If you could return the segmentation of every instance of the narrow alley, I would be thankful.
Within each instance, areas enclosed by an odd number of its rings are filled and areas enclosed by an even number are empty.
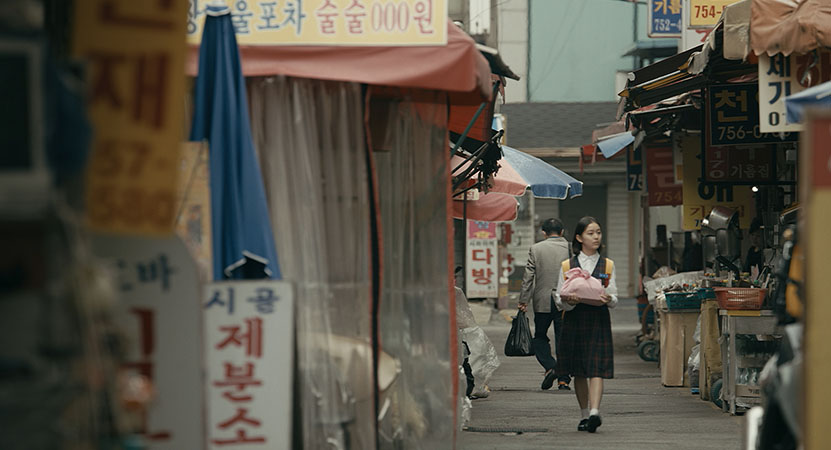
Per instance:
[[[501,315],[480,304],[471,304],[478,322],[487,322],[483,327],[497,349],[502,363],[488,383],[492,391],[488,398],[473,400],[472,420],[459,439],[461,450],[578,449],[732,449],[739,448],[741,440],[742,416],[728,416],[710,403],[701,401],[690,393],[689,388],[667,388],[662,386],[657,363],[643,361],[636,355],[633,335],[638,331],[636,304],[633,299],[621,299],[619,306],[611,311],[615,346],[615,378],[607,382],[601,409],[604,422],[595,434],[577,431],[579,412],[573,391],[540,390],[543,371],[534,357],[505,357],[502,349],[511,324]]]

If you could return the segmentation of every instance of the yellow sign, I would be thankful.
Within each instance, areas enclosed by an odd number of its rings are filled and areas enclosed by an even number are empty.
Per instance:
[[[690,0],[690,27],[700,27],[711,28],[716,25],[721,16],[724,7],[737,2],[739,0]]]
[[[239,45],[309,45],[392,46],[445,45],[447,41],[447,29],[448,7],[447,0],[245,0],[225,0],[232,12],[232,20]],[[189,43],[196,44],[200,42],[206,14],[206,0],[190,0],[187,18],[187,34]]]
[[[710,184],[700,183],[702,162],[699,158],[701,146],[699,136],[685,136],[679,143],[683,160],[683,184],[682,188],[683,208],[683,230],[697,230],[701,228],[701,222],[711,211],[714,206],[724,206],[738,211],[742,228],[749,228],[752,217],[750,216],[751,192],[749,186],[719,186]]]
[[[86,199],[86,213],[89,226],[99,231],[139,234],[171,234],[173,229],[183,128],[185,39],[184,40],[187,0],[169,0],[149,2],[137,2],[133,0],[76,0],[74,54],[88,62],[89,109],[94,127],[92,155],[87,174]]]

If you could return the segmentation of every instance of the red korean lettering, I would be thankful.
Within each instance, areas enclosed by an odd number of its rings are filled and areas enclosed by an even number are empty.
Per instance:
[[[352,0],[351,5],[344,10],[344,15],[348,18],[346,22],[348,34],[364,34],[364,22],[366,15],[366,9],[360,0]]]
[[[491,285],[491,278],[493,275],[493,271],[489,268],[486,269],[476,269],[472,270],[472,274],[474,279],[474,283],[481,285]]]
[[[336,5],[332,3],[332,0],[325,0],[325,3],[314,12],[318,19],[319,30],[323,34],[327,34],[331,35],[336,33],[334,19],[339,15]]]
[[[475,249],[472,253],[472,257],[473,261],[483,261],[490,265],[493,255],[490,248],[484,249]]]
[[[221,326],[220,330],[227,333],[227,337],[222,341],[216,345],[216,349],[221,350],[229,345],[233,345],[239,347],[244,347],[246,356],[258,358],[262,357],[262,319],[258,318],[245,319],[245,332],[242,326]]]
[[[218,439],[212,439],[213,444],[221,446],[224,445],[250,443],[265,443],[267,439],[263,436],[249,437],[246,431],[242,426],[246,426],[257,428],[261,427],[261,421],[252,417],[248,416],[248,408],[237,408],[236,414],[227,420],[218,424],[218,428],[227,429],[238,424],[241,426],[236,429],[236,437],[232,438]]]
[[[417,22],[420,34],[434,34],[435,30],[433,26],[433,4],[432,0],[423,0],[415,3],[414,8],[414,20]]]

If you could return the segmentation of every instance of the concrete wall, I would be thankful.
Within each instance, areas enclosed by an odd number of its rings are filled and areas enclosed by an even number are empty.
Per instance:
[[[530,36],[530,62],[528,82],[528,102],[617,101],[615,86],[615,73],[619,70],[632,70],[633,58],[620,56],[633,46],[633,24],[634,8],[638,8],[638,39],[646,39],[647,10],[646,5],[622,1],[604,0],[529,0]],[[500,22],[501,31],[508,26]]]

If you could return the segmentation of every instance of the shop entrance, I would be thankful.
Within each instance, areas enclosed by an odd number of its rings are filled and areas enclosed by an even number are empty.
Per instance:
[[[570,243],[572,240],[574,227],[580,218],[588,215],[596,218],[600,223],[605,235],[609,227],[607,220],[607,184],[599,184],[597,185],[583,185],[583,195],[572,199],[561,201],[559,205],[559,217],[565,226],[565,237]]]

